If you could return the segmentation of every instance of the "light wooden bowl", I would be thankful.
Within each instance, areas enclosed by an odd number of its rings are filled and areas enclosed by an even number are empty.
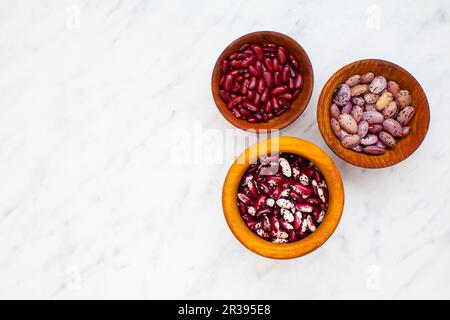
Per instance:
[[[284,259],[300,257],[318,248],[329,238],[336,228],[340,220],[344,204],[344,189],[340,174],[332,159],[322,150],[312,143],[293,137],[282,137],[263,140],[246,149],[235,161],[229,170],[223,186],[222,198],[223,210],[228,226],[237,239],[246,247],[255,253],[269,258]],[[293,243],[279,244],[267,241],[254,234],[246,225],[242,219],[237,206],[237,193],[240,182],[250,163],[260,156],[274,151],[294,153],[306,158],[313,162],[323,174],[329,189],[329,206],[324,219],[315,232],[303,239]]]
[[[217,60],[213,70],[211,85],[213,97],[216,105],[223,116],[233,125],[244,130],[252,129],[257,131],[263,129],[267,130],[272,129],[280,129],[284,128],[296,120],[305,110],[311,97],[314,79],[312,66],[308,56],[304,49],[293,39],[281,33],[270,31],[260,31],[247,34],[239,38],[226,47]],[[226,106],[226,103],[220,98],[220,89],[219,85],[221,76],[220,65],[221,61],[228,57],[246,43],[261,43],[267,41],[272,42],[283,46],[291,52],[298,61],[301,69],[300,72],[303,77],[303,86],[298,98],[292,102],[292,108],[281,115],[272,119],[265,123],[249,123],[245,120],[235,118]]]
[[[367,168],[379,168],[391,166],[400,162],[410,156],[420,145],[424,139],[429,128],[430,116],[430,112],[428,102],[424,91],[416,79],[407,71],[401,67],[393,63],[387,61],[374,59],[367,59],[354,62],[345,66],[336,72],[328,81],[323,88],[319,98],[317,110],[317,119],[320,131],[325,141],[335,154],[344,160],[356,166]],[[334,134],[331,128],[330,121],[330,112],[329,108],[332,103],[332,95],[336,87],[344,82],[351,76],[357,74],[364,74],[368,72],[372,72],[376,75],[381,75],[398,83],[401,89],[405,89],[410,91],[412,96],[412,101],[411,106],[415,107],[416,113],[409,125],[411,130],[409,135],[399,140],[394,149],[388,150],[382,155],[369,155],[362,153],[358,153],[343,147],[340,141]]]

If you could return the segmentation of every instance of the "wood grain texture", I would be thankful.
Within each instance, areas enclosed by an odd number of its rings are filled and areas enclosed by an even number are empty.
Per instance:
[[[222,197],[223,210],[228,225],[235,237],[246,247],[255,253],[269,258],[280,259],[286,259],[300,257],[318,248],[329,238],[336,228],[341,217],[344,205],[344,190],[342,180],[338,170],[331,158],[325,152],[315,145],[307,141],[292,137],[283,137],[264,140],[246,149],[235,161],[229,170],[223,186]],[[315,232],[300,241],[284,244],[272,243],[261,238],[251,232],[242,219],[237,206],[237,195],[239,184],[250,163],[255,160],[261,155],[273,152],[287,152],[297,154],[310,160],[317,166],[322,173],[327,183],[329,191],[329,207],[324,219]]]
[[[269,31],[260,31],[247,34],[239,38],[226,47],[219,57],[214,67],[211,82],[212,93],[216,106],[224,117],[233,125],[244,130],[252,129],[257,131],[263,129],[280,129],[284,128],[293,122],[303,113],[307,106],[311,97],[314,81],[313,71],[311,63],[308,56],[303,48],[293,39],[281,33]],[[298,98],[292,102],[292,108],[280,116],[272,119],[265,123],[249,123],[245,120],[235,118],[226,106],[226,104],[220,97],[220,89],[219,85],[221,76],[220,65],[221,61],[228,57],[239,49],[243,45],[247,43],[261,43],[265,41],[270,41],[283,46],[293,54],[299,63],[304,82],[302,89]]]
[[[336,72],[328,81],[323,88],[319,98],[317,109],[317,119],[320,131],[325,141],[335,154],[344,160],[358,167],[371,168],[381,168],[391,166],[400,162],[408,157],[420,146],[426,135],[429,127],[430,117],[430,112],[428,102],[424,91],[416,79],[407,71],[401,67],[393,63],[387,61],[374,59],[367,59],[354,62],[345,66]],[[412,96],[412,101],[411,106],[415,107],[416,113],[409,125],[411,130],[409,135],[399,140],[394,149],[389,149],[382,155],[367,155],[363,153],[358,153],[343,147],[340,141],[334,134],[330,125],[330,113],[329,108],[332,103],[332,95],[335,89],[338,85],[343,83],[351,76],[357,74],[364,74],[368,72],[372,72],[376,75],[381,75],[390,80],[397,82],[401,89],[405,89],[410,91]]]

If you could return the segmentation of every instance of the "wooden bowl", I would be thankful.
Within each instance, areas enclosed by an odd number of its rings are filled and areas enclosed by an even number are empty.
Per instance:
[[[222,201],[224,214],[228,225],[235,237],[246,247],[255,253],[267,257],[277,259],[285,259],[299,257],[311,252],[323,244],[331,236],[338,224],[344,207],[344,192],[342,180],[338,170],[331,158],[317,146],[307,141],[292,137],[282,137],[263,140],[246,149],[235,161],[229,170],[223,186]],[[287,152],[297,154],[310,160],[319,168],[325,178],[329,191],[329,206],[324,219],[315,232],[303,239],[296,242],[282,244],[269,242],[256,235],[247,227],[240,214],[237,205],[237,194],[240,181],[251,163],[260,156],[271,152]]]
[[[213,70],[211,85],[213,97],[217,107],[224,117],[233,125],[244,130],[252,129],[257,131],[263,129],[267,130],[272,129],[280,129],[284,128],[296,120],[304,111],[311,97],[314,79],[312,66],[308,56],[303,48],[293,39],[281,33],[269,31],[260,31],[247,34],[239,38],[226,47],[217,60]],[[219,85],[221,76],[220,65],[221,61],[228,57],[246,43],[261,43],[265,41],[269,41],[283,46],[291,52],[298,61],[301,69],[300,72],[303,77],[303,86],[298,98],[292,102],[292,108],[281,115],[272,119],[265,123],[250,123],[245,120],[235,118],[226,106],[226,104],[221,98]]]
[[[396,164],[410,156],[419,146],[425,137],[428,130],[430,118],[430,112],[428,102],[424,91],[416,79],[407,71],[401,67],[393,63],[387,61],[374,59],[367,59],[354,62],[345,66],[336,72],[328,81],[323,88],[319,98],[317,110],[317,119],[321,133],[325,141],[335,154],[344,160],[356,166],[367,168],[378,168],[387,167]],[[332,103],[332,95],[336,87],[344,82],[351,76],[357,74],[364,74],[368,72],[372,72],[376,75],[381,75],[398,83],[401,89],[405,89],[410,91],[412,96],[412,101],[411,105],[415,108],[416,114],[409,124],[411,128],[409,135],[399,140],[394,149],[388,150],[382,155],[369,155],[362,153],[358,153],[343,147],[340,141],[334,134],[331,128],[330,121],[330,112],[329,108]]]

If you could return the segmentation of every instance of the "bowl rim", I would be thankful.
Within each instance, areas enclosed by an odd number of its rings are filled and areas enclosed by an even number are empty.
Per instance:
[[[222,115],[229,123],[238,128],[244,130],[272,130],[276,129],[280,130],[285,128],[297,120],[303,113],[306,109],[311,99],[314,86],[314,73],[311,61],[305,49],[294,39],[282,33],[275,31],[263,31],[251,32],[243,35],[234,40],[224,48],[218,57],[214,65],[211,80],[211,89],[214,102],[217,108]],[[219,94],[219,89],[215,93],[215,88],[219,86],[220,76],[220,63],[225,57],[225,52],[236,46],[239,47],[247,42],[251,43],[254,36],[259,36],[268,37],[267,41],[278,42],[273,37],[278,38],[282,38],[292,46],[296,48],[290,52],[299,60],[305,60],[306,64],[301,66],[302,69],[306,69],[308,77],[305,77],[305,72],[301,72],[304,78],[303,86],[299,96],[293,101],[293,105],[303,94],[304,98],[304,103],[300,105],[294,114],[292,108],[280,116],[281,117],[285,116],[287,119],[278,125],[273,125],[274,120],[279,120],[279,116],[266,122],[254,123],[248,123],[247,121],[235,118],[226,107]]]
[[[222,193],[222,201],[224,216],[229,227],[233,234],[243,245],[256,254],[269,258],[278,259],[285,259],[296,258],[307,254],[315,250],[328,240],[335,230],[341,218],[344,206],[344,186],[338,169],[333,161],[324,151],[314,144],[305,140],[293,137],[281,137],[262,140],[249,147],[240,154],[231,166],[224,181]],[[295,242],[282,244],[270,242],[259,237],[250,230],[242,219],[237,206],[237,193],[240,182],[251,162],[261,155],[277,149],[281,152],[288,152],[297,154],[310,160],[318,167],[327,182],[329,193],[329,206],[324,219],[315,232],[300,240]]]
[[[409,158],[420,146],[423,142],[428,132],[430,124],[430,110],[428,100],[425,91],[417,80],[412,74],[402,67],[390,61],[376,58],[368,58],[354,61],[343,66],[332,74],[322,88],[318,99],[316,117],[321,135],[328,147],[340,158],[346,162],[358,167],[372,169],[386,168],[397,164]],[[416,86],[424,100],[421,106],[427,116],[427,121],[422,124],[424,129],[421,135],[418,137],[417,142],[404,152],[401,157],[397,157],[393,160],[389,161],[370,161],[368,160],[363,162],[353,159],[353,157],[347,156],[353,151],[346,149],[342,152],[336,149],[335,143],[332,141],[337,141],[340,143],[337,137],[333,134],[333,139],[329,139],[325,133],[325,129],[320,120],[323,115],[325,118],[326,109],[329,103],[330,102],[325,101],[325,92],[334,79],[348,69],[349,71],[354,66],[366,63],[374,63],[387,65],[395,69],[403,74]],[[358,153],[356,154],[367,159],[381,158],[382,159],[386,154],[376,156]]]

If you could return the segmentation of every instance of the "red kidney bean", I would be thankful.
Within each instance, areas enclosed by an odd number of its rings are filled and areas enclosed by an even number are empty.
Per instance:
[[[253,101],[256,106],[259,106],[260,104],[260,97],[261,97],[259,93],[256,93],[254,98]]]
[[[242,75],[237,75],[239,76],[235,77],[234,81],[235,79],[235,83],[236,82],[240,83],[244,78],[244,76]]]
[[[222,60],[220,66],[221,76],[219,84],[220,96],[235,117],[243,119],[250,123],[265,122],[286,112],[291,106],[290,101],[294,101],[299,95],[303,80],[299,71],[299,65],[293,56],[284,47],[271,43],[255,43],[243,45],[237,52],[232,54],[226,59]]]
[[[255,65],[257,72],[258,70],[259,75],[262,75],[263,69],[263,65],[261,61],[256,61]]]
[[[288,93],[285,93],[281,95],[277,96],[281,99],[289,101],[295,100],[294,99],[292,94],[287,92]]]
[[[223,60],[221,64],[221,69],[222,75],[226,74],[228,72],[229,68],[229,61],[227,60]]]
[[[229,76],[230,75],[233,77],[237,76],[239,74],[239,70],[237,69],[235,70],[233,70],[229,72]]]
[[[276,44],[272,42],[266,42],[268,41],[262,43],[263,45],[263,47],[271,47],[276,48],[277,46]]]
[[[279,96],[277,99],[278,100],[278,104],[288,109],[291,107],[291,103],[288,101],[284,99]]]
[[[249,87],[250,90],[254,90],[255,89],[257,85],[257,81],[256,77],[252,77],[250,80]]]
[[[239,53],[237,52],[232,54],[228,57],[228,61],[229,59],[230,61],[236,59],[236,58]]]
[[[234,108],[231,109],[232,114],[237,118],[240,119],[242,116],[238,109],[234,107]]]
[[[230,97],[228,93],[226,91],[222,90],[220,90],[220,95],[222,99],[225,103],[228,103],[230,101]]]
[[[261,102],[265,103],[266,102],[268,101],[269,97],[269,89],[267,88],[265,88],[262,93],[261,96]]]
[[[243,54],[245,54],[247,56],[253,55],[255,53],[250,49],[252,48],[248,47],[247,48],[244,52],[243,50]]]
[[[283,69],[280,63],[279,62],[278,58],[274,58],[272,63],[273,65],[274,72],[275,71],[281,72]]]
[[[291,78],[294,78],[295,79],[299,73],[294,69],[295,68],[290,67],[290,74]]]
[[[268,47],[267,46],[263,47],[264,54],[265,53],[275,53],[277,52],[277,48],[275,47]]]
[[[241,83],[240,92],[242,95],[246,95],[248,90],[248,86],[250,81],[249,79],[246,79]]]
[[[268,118],[270,119],[269,113],[270,114],[272,110],[272,106],[271,101],[267,101],[265,105],[264,104],[264,109],[263,109],[265,113],[266,113]]]
[[[279,95],[280,95],[288,91],[288,88],[285,86],[276,86],[278,87],[274,87],[271,91],[271,94],[276,96]]]
[[[269,120],[266,114],[267,113],[265,113],[261,111],[260,112],[260,113],[262,117],[262,122],[267,122]]]
[[[303,83],[303,78],[301,74],[298,74],[295,80],[294,88],[295,87],[297,89],[301,87]]]
[[[289,66],[285,66],[282,71],[282,81],[283,83],[287,84],[289,83],[290,75],[290,71]]]
[[[253,101],[253,100],[255,96],[256,92],[252,90],[248,90],[247,95],[247,99]]]
[[[256,105],[248,101],[245,101],[241,104],[245,107],[250,110],[250,111],[255,112],[259,111],[259,107]]]
[[[264,55],[266,57],[272,59],[277,57],[276,53],[272,52],[265,52]]]
[[[263,65],[265,66],[266,70],[270,72],[270,73],[274,72],[272,60],[269,58],[265,58],[263,61]]]
[[[234,106],[242,102],[242,101],[244,97],[240,96],[237,96],[231,99],[230,100],[227,105],[227,108],[231,110]]]
[[[278,99],[274,96],[271,97],[271,102],[274,112],[277,113],[281,108],[279,104],[278,103]]]
[[[273,77],[274,85],[276,86],[280,86],[282,84],[281,73],[277,71],[275,73],[274,71]]]
[[[325,181],[318,168],[311,164],[309,160],[300,157],[294,154],[283,153],[279,155],[269,155],[252,164],[242,178],[238,192],[238,209],[243,219],[249,228],[260,237],[269,241],[281,243],[296,241],[302,239],[315,231],[322,221],[328,207],[328,193]],[[283,168],[287,162],[292,170],[292,175],[287,177],[280,171],[281,166],[277,164],[283,158]],[[272,168],[273,165],[277,165],[276,170],[269,170],[270,175],[262,174],[265,169]],[[254,116],[260,115],[262,118],[263,114],[255,113]]]
[[[240,108],[240,111],[241,115],[246,117],[247,118],[251,118],[253,117],[253,113],[252,113],[245,108]]]
[[[242,52],[248,49],[249,47],[250,49],[250,44],[246,43],[248,44],[245,44],[239,48],[238,52]]]
[[[256,56],[258,61],[262,61],[263,57],[263,51],[261,47],[262,46],[256,45],[258,44],[253,44],[251,47],[255,53]]]
[[[286,50],[282,47],[280,45],[277,52],[279,60],[281,65],[285,65],[287,61],[287,54]]]
[[[296,59],[293,55],[289,55],[289,61],[296,70],[299,70],[299,65]]]
[[[242,62],[239,60],[232,60],[230,64],[232,68],[237,69],[241,67]]]
[[[242,61],[241,66],[245,68],[250,66],[251,65],[256,61],[256,57],[253,55],[250,56]]]
[[[273,86],[273,80],[272,73],[265,71],[267,72],[263,72],[263,76],[266,84],[268,88],[272,88]]]
[[[226,92],[230,92],[232,90],[233,86],[233,76],[230,74],[229,74],[225,77],[224,84],[224,89]]]
[[[260,73],[256,67],[257,66],[250,65],[252,66],[249,66],[248,70],[251,75],[258,78],[259,76],[260,78]]]
[[[295,88],[295,82],[294,78],[289,78],[289,84],[288,86],[290,90],[294,90]]]
[[[263,78],[259,78],[257,86],[257,92],[260,94],[262,94],[265,88],[265,83]]]

